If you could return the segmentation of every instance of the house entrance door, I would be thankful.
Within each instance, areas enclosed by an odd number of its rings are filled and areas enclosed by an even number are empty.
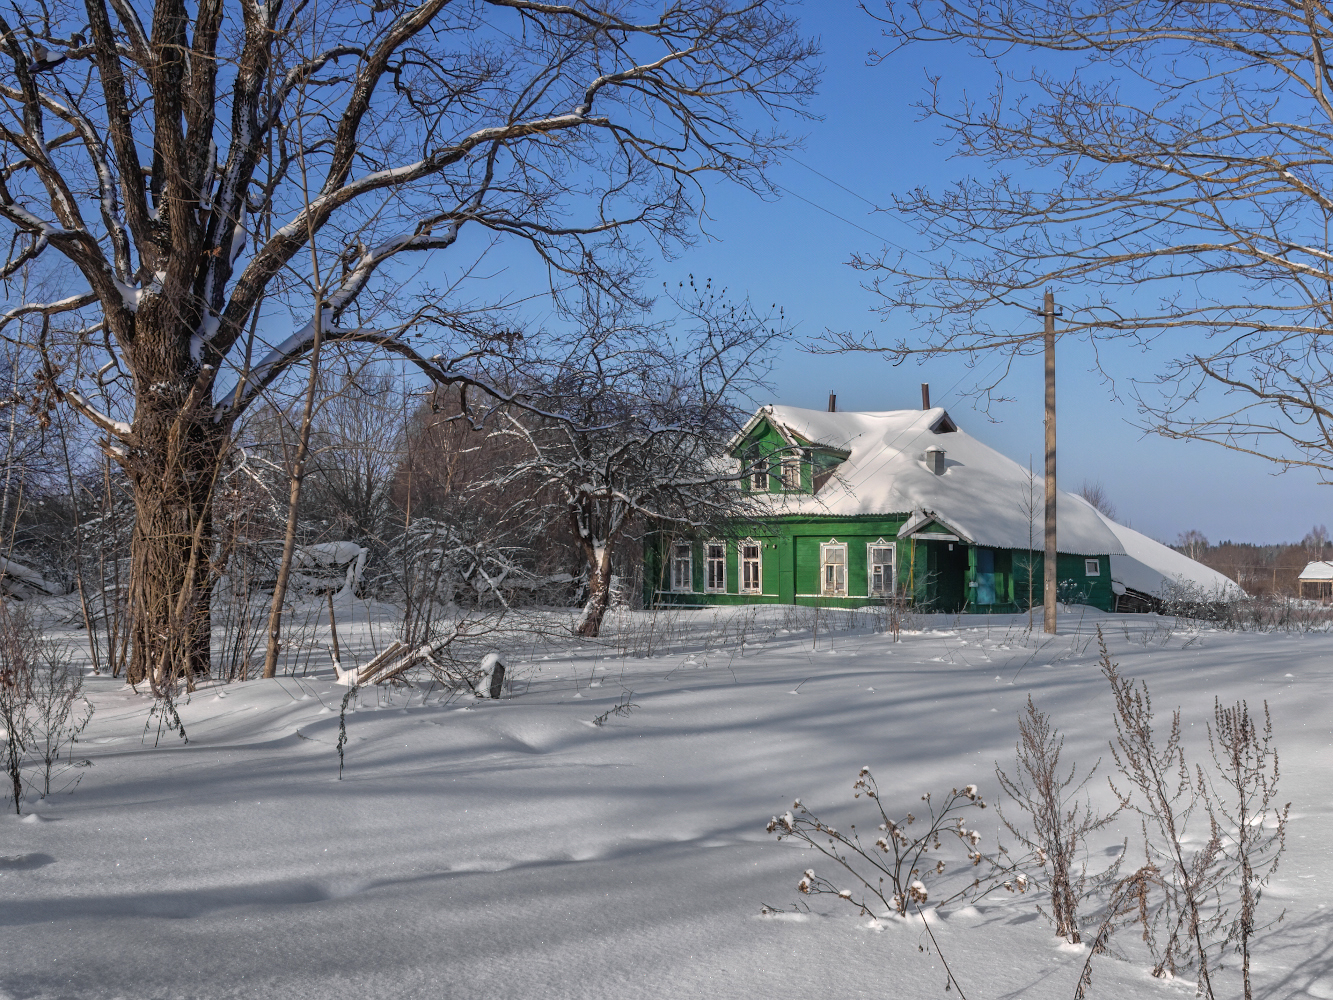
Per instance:
[[[968,555],[966,546],[960,542],[931,541],[926,545],[929,574],[926,589],[926,601],[930,610],[947,613],[961,612],[966,602],[966,576],[968,568]]]

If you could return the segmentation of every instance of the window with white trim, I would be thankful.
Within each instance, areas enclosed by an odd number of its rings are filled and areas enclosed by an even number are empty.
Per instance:
[[[801,490],[801,471],[802,459],[801,452],[787,454],[782,457],[781,468],[781,477],[784,490]]]
[[[687,593],[693,591],[692,566],[692,545],[688,543],[677,543],[672,546],[671,563],[671,591]]]
[[[1085,559],[1085,576],[1100,576],[1100,570],[1101,568],[1099,559]]]
[[[751,480],[751,489],[757,491],[769,491],[769,464],[767,458],[754,451],[752,455]]]
[[[741,593],[762,594],[761,561],[760,543],[750,539],[746,539],[739,544],[739,557],[741,576]]]
[[[705,548],[706,590],[710,592],[726,592],[726,543],[719,541],[710,541],[705,543]]]
[[[832,542],[821,544],[821,588],[823,596],[847,596],[847,544]]]
[[[868,594],[872,596],[891,596],[895,591],[895,561],[896,547],[894,543],[887,543],[881,538],[867,546]]]

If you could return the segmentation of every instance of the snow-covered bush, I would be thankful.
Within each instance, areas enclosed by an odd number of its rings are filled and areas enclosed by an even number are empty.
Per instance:
[[[39,787],[38,793],[43,799],[52,793],[52,780],[67,775],[72,770],[91,766],[90,760],[74,758],[74,745],[92,718],[94,709],[83,693],[83,679],[77,667],[72,664],[67,650],[47,640],[41,640],[37,648],[37,659],[31,670],[29,743],[31,750],[29,783]],[[76,785],[81,775],[70,783]]]

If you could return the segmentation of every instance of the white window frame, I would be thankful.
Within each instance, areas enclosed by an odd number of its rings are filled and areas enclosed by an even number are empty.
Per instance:
[[[725,593],[727,589],[726,576],[727,546],[724,540],[712,539],[704,542],[703,550],[705,565],[705,593]],[[714,577],[714,569],[716,563],[720,563],[719,572]],[[715,548],[720,549],[720,556],[716,556],[712,553]]]
[[[881,537],[877,541],[867,544],[867,595],[874,597],[892,597],[896,592],[896,543],[886,541]],[[888,577],[888,587],[877,590],[874,585],[874,565],[885,565],[874,561],[872,554],[874,549],[885,548],[889,550]]]
[[[800,452],[783,454],[781,461],[781,481],[784,490],[793,491],[800,491],[802,487],[802,477],[801,473],[802,457]]]
[[[754,459],[751,470],[751,491],[767,492],[770,488],[769,475],[769,461],[766,455],[757,454]]]
[[[762,544],[751,537],[740,541],[737,547],[738,554],[739,592],[745,594],[762,594]],[[747,586],[747,564],[754,564],[753,583]],[[745,553],[747,548],[753,548],[755,552],[754,559],[747,559]]]
[[[1101,568],[1100,559],[1085,559],[1085,575],[1091,577],[1101,575]]]
[[[670,591],[676,593],[693,593],[693,578],[692,565],[693,547],[692,543],[673,543],[670,556]],[[680,586],[679,575],[677,571],[683,560],[685,570],[685,588]],[[685,554],[682,561],[681,555],[682,549]]]
[[[827,597],[848,597],[847,582],[847,544],[832,539],[827,543],[820,543],[820,595]],[[830,562],[828,556],[835,550],[841,551],[841,564]],[[836,571],[832,574],[835,582],[831,589],[828,585],[831,569]],[[837,569],[841,570],[839,582]],[[841,587],[836,586],[841,582]]]

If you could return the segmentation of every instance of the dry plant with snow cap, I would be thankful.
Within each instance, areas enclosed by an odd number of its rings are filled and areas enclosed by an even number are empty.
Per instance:
[[[966,995],[942,951],[920,906],[933,900],[936,909],[959,900],[975,901],[999,889],[1022,894],[1030,888],[1030,880],[1022,869],[1030,859],[1015,863],[1002,846],[991,856],[980,851],[981,833],[968,827],[965,812],[987,808],[975,784],[951,789],[938,805],[930,792],[919,797],[925,805],[922,817],[909,812],[896,820],[888,814],[869,766],[862,767],[853,786],[854,798],[870,798],[879,814],[878,834],[871,844],[864,843],[853,824],[845,834],[823,822],[797,799],[790,810],[772,818],[765,829],[779,838],[799,840],[835,863],[853,887],[845,887],[807,867],[796,887],[806,896],[831,894],[857,908],[862,915],[906,918],[910,910],[916,912],[946,972],[945,991],[955,989],[964,1000]],[[953,893],[937,899],[936,884],[944,879],[950,863],[947,853],[962,853],[961,864],[981,872]]]
[[[923,816],[907,813],[895,820],[886,810],[869,766],[862,768],[853,787],[855,799],[864,796],[873,802],[879,816],[875,839],[868,844],[852,824],[846,834],[825,823],[797,799],[790,810],[771,819],[766,828],[780,840],[790,838],[804,843],[834,862],[857,888],[846,888],[807,869],[797,887],[804,895],[832,894],[851,903],[866,915],[894,913],[901,916],[933,899],[937,907],[962,899],[975,899],[1001,887],[1012,892],[1027,892],[1029,880],[1000,848],[994,856],[981,852],[981,833],[968,827],[964,813],[987,808],[975,785],[952,789],[939,804],[929,792],[922,795]],[[932,886],[944,876],[953,862],[983,872],[945,898],[935,899]]]

